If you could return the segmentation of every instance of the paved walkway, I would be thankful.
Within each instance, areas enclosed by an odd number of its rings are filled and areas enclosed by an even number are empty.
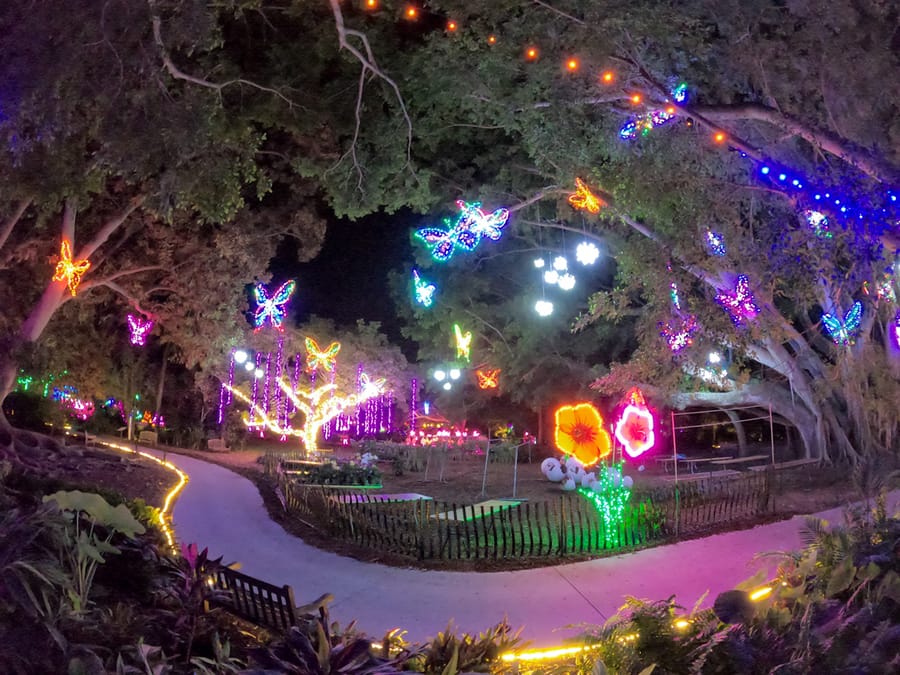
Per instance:
[[[344,623],[357,618],[359,627],[376,639],[397,626],[408,631],[408,639],[421,642],[444,629],[451,617],[458,628],[471,632],[484,630],[507,616],[513,627],[524,627],[523,637],[542,647],[557,644],[578,631],[566,624],[601,624],[622,605],[627,595],[656,600],[677,594],[678,603],[690,609],[704,593],[709,606],[717,594],[752,576],[761,567],[774,572],[774,561],[749,562],[757,552],[799,549],[804,518],[798,517],[777,523],[607,558],[530,570],[488,573],[427,571],[365,563],[314,548],[286,532],[269,518],[255,484],[221,466],[170,453],[167,458],[188,473],[191,479],[175,505],[173,516],[178,540],[207,546],[214,556],[224,555],[225,562],[240,561],[244,572],[272,583],[292,585],[299,605],[327,592],[333,593],[332,618]],[[833,522],[840,520],[840,508],[817,514]],[[900,503],[900,491],[891,494],[893,509]]]

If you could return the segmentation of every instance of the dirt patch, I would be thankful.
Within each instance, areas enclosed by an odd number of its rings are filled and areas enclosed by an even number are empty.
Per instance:
[[[60,489],[75,489],[116,493],[128,500],[139,498],[151,505],[159,507],[164,503],[165,496],[178,480],[174,473],[151,461],[134,454],[120,452],[99,447],[88,447],[70,439],[48,436],[15,430],[13,465],[17,467],[20,480],[42,484],[43,489],[50,492]]]

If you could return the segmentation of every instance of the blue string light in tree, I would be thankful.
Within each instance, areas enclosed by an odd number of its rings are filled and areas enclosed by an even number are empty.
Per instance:
[[[665,125],[677,118],[678,114],[675,106],[670,105],[663,109],[657,109],[631,118],[620,128],[619,135],[623,140],[632,140],[639,136],[646,136],[655,128]],[[680,83],[671,92],[672,100],[679,104],[684,104],[687,100],[688,91],[686,83]]]
[[[863,311],[863,307],[861,301],[856,301],[844,316],[843,320],[829,313],[824,313],[822,317],[822,321],[826,332],[835,344],[847,346],[853,344],[857,333],[859,329]]]
[[[413,277],[415,298],[417,302],[427,308],[433,304],[433,297],[436,289],[435,285],[424,280],[420,276],[417,269],[413,269],[412,273]]]

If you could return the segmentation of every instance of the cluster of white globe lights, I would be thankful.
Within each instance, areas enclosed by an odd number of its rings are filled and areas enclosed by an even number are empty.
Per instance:
[[[452,382],[460,379],[462,372],[460,368],[451,368],[446,371],[442,369],[436,369],[433,373],[434,379],[443,383],[442,385],[443,389],[449,391],[452,387]]]
[[[575,287],[576,279],[568,270],[568,259],[561,255],[555,257],[550,263],[550,268],[543,271],[543,280],[546,284],[558,286],[561,290],[570,291]],[[600,254],[600,250],[595,244],[588,242],[581,242],[576,248],[576,260],[584,266],[594,265]],[[552,314],[554,307],[552,302],[542,299],[535,302],[535,310],[540,316],[545,317]],[[548,263],[544,258],[538,258],[534,260],[535,269],[544,269]]]
[[[237,350],[234,354],[234,360],[238,365],[243,364],[244,369],[248,372],[252,372],[256,378],[260,378],[264,375],[264,371],[262,368],[256,367],[253,361],[249,360],[249,354],[243,350]]]

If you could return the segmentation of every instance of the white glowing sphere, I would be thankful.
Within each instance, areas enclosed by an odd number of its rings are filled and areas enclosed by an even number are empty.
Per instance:
[[[576,281],[575,277],[569,273],[565,273],[560,275],[558,281],[558,286],[563,290],[568,291],[573,289],[575,285]]]
[[[252,362],[248,361],[244,363],[244,366],[245,370],[249,372],[254,370],[255,368],[254,364]]]
[[[633,481],[632,477],[628,476],[624,476],[622,479],[622,483],[624,487],[628,488],[632,488],[633,486]]]
[[[448,391],[452,388],[452,384],[448,381],[443,384],[443,389],[447,391]]]
[[[239,364],[242,364],[246,362],[248,358],[247,352],[243,350],[236,350],[234,353],[234,361]]]
[[[546,263],[544,259],[542,258],[538,258],[534,260],[534,266],[539,269],[544,267]]]
[[[551,315],[553,312],[553,303],[545,300],[540,300],[535,303],[535,310],[539,316],[545,317]]]
[[[576,248],[576,258],[579,263],[586,266],[594,264],[600,255],[600,250],[596,245],[590,242],[581,242]]]
[[[717,352],[710,352],[708,356],[708,362],[712,364],[716,364],[721,362],[721,355]]]
[[[434,379],[435,379],[440,382],[446,379],[447,375],[443,370],[438,369],[434,371],[433,375]]]
[[[557,284],[559,277],[559,273],[555,270],[546,270],[543,277],[545,282],[549,284]]]
[[[461,374],[461,373],[460,369],[456,368],[454,368],[449,371],[449,375],[452,380],[456,380],[460,378]]]
[[[567,259],[563,256],[557,256],[553,261],[553,268],[558,271],[564,271],[568,269],[568,264]]]
[[[265,373],[263,369],[261,368],[256,368],[254,374],[256,378],[262,378]]]

